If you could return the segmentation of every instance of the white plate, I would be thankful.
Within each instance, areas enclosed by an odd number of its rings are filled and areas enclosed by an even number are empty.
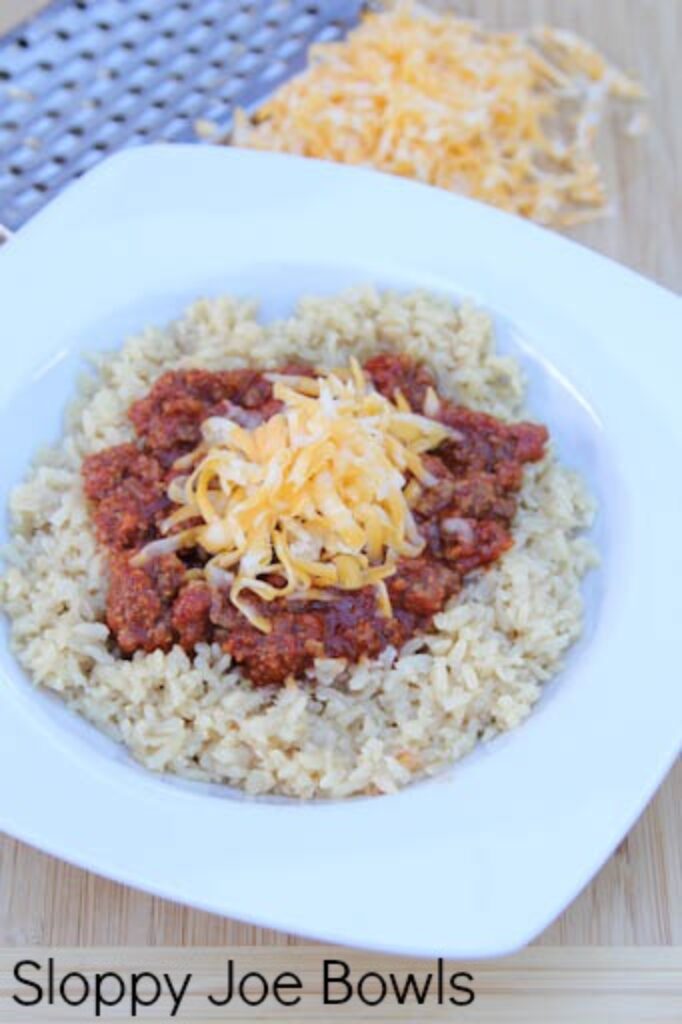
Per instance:
[[[482,205],[400,179],[296,158],[205,147],[150,147],[108,159],[43,211],[0,254],[0,304],[3,326],[3,372],[0,378],[1,482],[3,500],[38,445],[57,436],[61,411],[73,386],[80,350],[118,345],[125,333],[176,314],[197,295],[232,291],[264,297],[266,315],[287,311],[300,293],[329,291],[365,281],[471,296],[497,313],[503,344],[519,353],[531,379],[531,407],[557,436],[562,457],[586,473],[602,504],[597,533],[605,564],[588,585],[587,634],[526,724],[464,760],[444,776],[389,797],[305,804],[238,798],[228,790],[171,783],[137,768],[119,748],[30,685],[0,643],[0,825],[5,831],[81,866],[161,895],[258,924],[354,945],[419,955],[479,956],[505,953],[531,940],[584,886],[638,816],[680,748],[682,689],[679,684],[681,448],[682,313],[677,297],[565,239]]]

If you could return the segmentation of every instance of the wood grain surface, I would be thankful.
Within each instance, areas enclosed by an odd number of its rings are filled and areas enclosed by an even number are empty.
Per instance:
[[[551,949],[528,948],[511,957],[491,961],[443,964],[443,997],[438,1003],[436,962],[365,954],[328,947],[269,948],[233,946],[221,948],[172,949],[126,948],[62,949],[54,952],[56,990],[67,973],[78,970],[89,981],[90,993],[83,1005],[74,1010],[57,998],[51,1007],[44,997],[39,1005],[21,1012],[11,996],[32,997],[36,994],[13,981],[14,964],[20,959],[34,959],[40,969],[30,977],[45,981],[45,957],[31,948],[0,951],[0,1021],[58,1021],[70,1024],[77,1020],[92,1020],[96,972],[116,971],[124,983],[101,983],[101,993],[110,1003],[121,997],[115,1009],[102,1008],[102,1017],[132,1020],[133,990],[148,1004],[136,1019],[168,1022],[173,1003],[164,978],[158,988],[148,979],[138,985],[133,978],[145,972],[168,973],[177,994],[188,979],[176,1018],[191,1022],[213,1020],[322,1022],[330,1019],[355,1022],[400,1021],[423,1024],[461,1018],[469,1024],[590,1024],[678,1024],[682,1017],[682,949],[654,947],[567,947]],[[233,960],[236,979],[256,970],[270,983],[270,992],[259,1006],[245,1006],[234,998],[226,1007],[212,1005],[208,997],[224,999],[228,958]],[[324,1006],[324,960],[342,960],[348,967],[354,997],[347,1002]],[[284,1009],[272,997],[272,980],[281,972],[294,970],[300,982],[300,1003]],[[402,992],[409,971],[422,989],[429,972],[433,977],[423,1004],[410,997],[401,1005],[395,998],[391,974]],[[450,1005],[449,975],[465,970],[468,976],[458,978],[475,996],[469,1004]],[[359,987],[370,1004],[383,994],[376,978],[361,983],[364,972],[377,972],[389,983],[386,997],[378,1004],[364,1006],[357,996]],[[265,993],[256,980],[246,987],[247,998],[257,1000]],[[327,998],[337,1000],[346,993],[337,985],[327,985]],[[75,1000],[83,990],[82,982],[73,981],[65,990]],[[329,977],[333,978],[341,968],[330,963]],[[470,994],[455,993],[455,999],[470,998]]]
[[[31,16],[47,5],[50,0],[0,0],[0,34],[9,30],[18,24],[23,20]]]
[[[624,118],[616,116],[603,129],[601,152],[616,206],[615,216],[572,231],[575,238],[678,291],[682,290],[682,121],[678,115],[682,90],[682,65],[678,53],[682,35],[682,0],[459,0],[437,5],[482,18],[489,26],[514,27],[545,21],[582,32],[625,69],[639,75],[649,93],[648,114],[650,129],[646,136],[632,139],[623,132]],[[281,946],[301,942],[295,938],[194,911],[103,880],[6,838],[0,840],[0,946],[190,945]],[[592,883],[538,941],[539,945],[647,946],[682,945],[682,765],[677,765],[642,818]],[[45,0],[0,0],[0,31],[43,4]],[[662,964],[660,952],[651,961],[652,969]],[[674,1017],[652,1016],[651,1020],[668,1020]]]

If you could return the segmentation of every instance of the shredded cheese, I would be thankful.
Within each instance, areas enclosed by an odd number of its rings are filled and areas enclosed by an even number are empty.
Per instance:
[[[605,207],[606,194],[594,152],[596,130],[605,100],[610,96],[628,100],[644,98],[640,86],[608,64],[594,48],[570,32],[542,27],[525,33],[485,31],[478,23],[449,15],[438,15],[412,3],[399,3],[388,10],[368,15],[345,41],[311,46],[309,69],[282,86],[252,117],[238,110],[231,140],[235,145],[288,152],[351,164],[368,165],[475,197],[543,223],[560,226],[593,218]]]
[[[358,363],[352,359],[349,369],[321,372],[317,378],[271,375],[274,397],[282,403],[281,411],[251,430],[227,418],[213,417],[203,423],[203,444],[180,464],[189,473],[173,479],[167,493],[177,507],[163,524],[166,533],[191,520],[202,522],[147,545],[136,557],[137,565],[162,552],[197,543],[211,555],[206,577],[230,581],[230,600],[260,630],[269,632],[270,622],[249,603],[249,593],[269,602],[277,598],[323,597],[331,588],[352,589],[375,586],[380,609],[389,616],[392,612],[384,580],[394,573],[398,558],[417,556],[425,546],[410,509],[424,485],[433,483],[420,455],[440,444],[452,432],[445,426],[412,411],[404,398],[394,403],[373,389]]]

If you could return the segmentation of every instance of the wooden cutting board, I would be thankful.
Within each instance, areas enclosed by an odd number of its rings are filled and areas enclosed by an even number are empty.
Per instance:
[[[617,119],[603,131],[602,155],[616,205],[615,216],[575,231],[575,238],[678,291],[682,290],[682,203],[678,192],[682,173],[682,124],[676,104],[682,94],[682,74],[677,52],[682,35],[682,2],[678,0],[461,0],[435,4],[482,18],[489,26],[518,27],[543,21],[581,31],[626,70],[636,73],[648,88],[650,132],[642,138],[631,138],[618,129]],[[0,946],[38,944],[54,946],[95,945],[287,945],[303,940],[197,912],[100,879],[5,837],[0,837]],[[593,882],[539,940],[541,945],[682,945],[682,764],[677,765],[642,818]],[[45,0],[1,0],[0,32],[45,4]]]

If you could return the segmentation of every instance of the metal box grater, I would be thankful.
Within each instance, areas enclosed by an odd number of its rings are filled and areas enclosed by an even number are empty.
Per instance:
[[[356,23],[364,4],[359,0],[169,0],[55,0],[43,12],[0,40],[0,223],[15,230],[70,181],[113,151],[151,141],[200,141],[194,126],[199,119],[217,125],[220,136],[229,133],[235,106],[250,107],[304,66],[310,43],[338,38]]]

